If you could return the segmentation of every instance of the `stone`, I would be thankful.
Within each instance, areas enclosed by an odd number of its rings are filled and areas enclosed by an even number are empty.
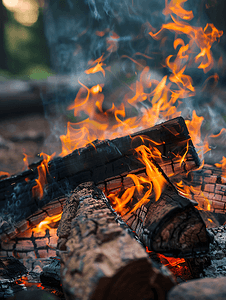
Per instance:
[[[225,300],[226,298],[226,277],[221,277],[219,278],[207,278],[192,280],[188,282],[178,285],[172,289],[169,293],[167,297],[167,300],[218,300]]]

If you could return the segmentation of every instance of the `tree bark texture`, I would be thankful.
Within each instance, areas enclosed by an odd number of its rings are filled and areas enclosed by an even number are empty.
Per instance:
[[[86,183],[78,186],[65,206],[63,215],[58,229],[59,243],[59,249],[66,249],[66,251],[60,251],[62,261],[61,270],[62,283],[65,294],[67,300],[78,299],[107,300],[132,299],[166,299],[166,293],[174,284],[172,279],[168,273],[164,273],[161,269],[150,260],[142,245],[137,242],[125,224],[111,208],[103,193],[91,183]]]

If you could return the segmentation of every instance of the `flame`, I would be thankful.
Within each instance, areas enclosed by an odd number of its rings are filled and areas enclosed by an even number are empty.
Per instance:
[[[159,253],[155,253],[160,260],[160,262],[164,265],[168,267],[176,267],[181,268],[180,264],[184,264],[186,262],[184,258],[180,258],[168,257],[167,255],[167,257]],[[149,253],[153,253],[153,251],[148,250],[148,247],[146,247],[146,252]]]
[[[94,86],[89,88],[79,80],[81,87],[77,94],[73,104],[68,107],[68,110],[74,110],[74,116],[81,120],[76,123],[67,123],[67,133],[61,137],[62,147],[62,151],[61,156],[65,156],[80,147],[82,147],[96,139],[110,139],[134,132],[154,125],[161,120],[167,120],[178,116],[182,113],[178,110],[180,99],[191,97],[195,95],[195,89],[191,77],[186,75],[186,71],[189,67],[194,65],[206,72],[212,67],[214,62],[211,50],[212,45],[222,36],[223,32],[216,29],[213,24],[207,24],[204,28],[192,26],[188,22],[193,19],[193,12],[184,9],[184,5],[187,0],[166,0],[165,7],[163,14],[171,18],[170,22],[162,25],[161,29],[157,33],[148,32],[155,39],[161,39],[166,30],[176,33],[176,37],[173,43],[176,55],[169,55],[165,62],[167,67],[171,70],[171,74],[164,77],[160,80],[153,79],[152,72],[149,67],[135,59],[124,55],[122,59],[129,59],[137,66],[137,80],[129,85],[124,83],[128,87],[130,91],[126,93],[120,104],[113,103],[107,108],[103,106],[104,100],[103,88],[105,84],[101,81],[105,76],[105,69],[111,72],[111,67],[106,67],[104,54],[91,63],[90,68],[85,71],[85,75],[89,75],[101,72],[103,76],[99,83]],[[109,32],[106,42],[108,46],[107,52],[113,52],[117,50],[120,37],[114,32],[112,32],[108,28],[104,31],[97,31],[96,35],[103,37]],[[193,122],[199,121],[201,123],[203,117],[198,118],[194,110],[192,118],[192,122],[187,121],[187,125],[194,131],[191,135],[195,145],[198,145],[201,149],[201,136],[196,129],[197,122],[193,127]],[[137,52],[135,56],[140,55],[148,59],[153,59],[153,57]],[[206,140],[202,154],[209,150]],[[133,107],[134,116],[127,114]],[[188,42],[185,43],[184,35],[188,38]],[[82,116],[87,115],[87,117],[81,121]],[[213,78],[217,81],[217,73]],[[198,125],[199,130],[202,125]],[[149,25],[149,28],[155,29]],[[132,75],[128,74],[128,78]]]
[[[170,8],[165,9],[165,15],[169,13],[173,22],[165,24],[163,24],[161,29],[156,33],[149,33],[152,37],[156,39],[160,39],[164,30],[169,30],[174,32],[178,34],[185,34],[190,40],[186,47],[183,44],[183,57],[187,64],[189,60],[194,60],[194,62],[199,64],[198,68],[203,70],[206,74],[213,66],[214,62],[211,50],[212,44],[223,35],[223,31],[218,31],[214,25],[207,23],[204,29],[200,27],[191,26],[190,24],[183,21],[176,20],[172,13],[176,14],[177,17],[184,19],[190,20],[194,17],[190,14],[186,14],[188,15],[182,13],[182,6],[177,3],[182,4],[186,1],[177,1],[174,7],[174,11],[172,10],[173,6],[169,9]],[[199,48],[199,52],[195,57],[191,57],[197,48]],[[182,74],[184,66],[180,68]],[[175,3],[175,1],[171,1],[171,3]],[[188,66],[186,64],[185,68]],[[177,13],[179,10],[179,14]]]
[[[217,168],[221,168],[222,170],[222,176],[226,178],[226,159],[223,155],[221,162],[220,160],[220,163],[216,163],[215,165]]]
[[[181,258],[167,257],[161,254],[157,254],[157,255],[160,259],[160,262],[166,266],[176,267],[174,266],[176,266],[180,268],[179,264],[185,263],[185,259]]]
[[[163,10],[163,14],[165,15],[173,13],[175,14],[184,20],[189,20],[193,19],[194,16],[192,11],[188,11],[186,10],[182,7],[183,5],[187,0],[171,0],[169,4],[168,5],[168,1],[166,0],[165,5],[165,9]]]
[[[0,171],[0,176],[9,177],[10,175],[8,172]]]
[[[110,67],[106,67],[104,54],[91,63],[91,67],[84,72],[88,75],[102,72],[99,83],[90,88],[79,80],[81,87],[77,94],[73,104],[69,105],[68,110],[74,110],[74,116],[81,119],[76,123],[67,122],[67,134],[61,136],[62,150],[61,156],[65,156],[75,150],[88,144],[97,139],[110,139],[135,132],[141,129],[150,127],[161,121],[180,116],[179,106],[182,99],[195,96],[195,88],[191,77],[185,73],[192,65],[206,72],[212,68],[214,61],[211,50],[212,45],[222,36],[223,32],[217,30],[213,24],[206,24],[205,28],[192,26],[188,22],[193,19],[193,12],[184,9],[184,5],[187,0],[166,0],[165,7],[163,14],[171,18],[167,24],[163,24],[160,30],[154,33],[149,31],[150,36],[155,39],[162,39],[165,31],[175,32],[175,38],[173,45],[176,54],[168,56],[164,62],[172,73],[159,80],[153,78],[151,69],[139,60],[124,55],[123,59],[131,60],[137,68],[137,80],[129,85],[124,83],[129,89],[120,103],[112,103],[110,107],[105,107],[103,89],[105,83],[101,81],[105,76],[105,70],[112,72]],[[154,158],[151,154],[154,148],[144,148],[136,149],[139,159],[146,165],[147,179],[141,176],[129,175],[134,182],[134,186],[125,191],[121,196],[112,194],[108,196],[114,204],[116,210],[122,214],[126,213],[135,193],[140,195],[141,200],[131,209],[135,209],[147,202],[152,192],[156,194],[156,201],[161,194],[162,184],[161,176],[153,163]],[[197,149],[202,160],[203,154],[210,150],[206,137],[203,143],[201,135],[201,126],[204,119],[193,111],[191,120],[186,121],[187,126],[193,143]],[[107,30],[95,33],[102,37],[109,32],[106,42],[108,47],[107,52],[113,52],[117,50],[120,37],[115,33]],[[183,195],[189,195],[193,188],[178,184],[178,188]],[[177,158],[182,166],[189,148],[189,140],[182,156]],[[217,83],[219,75],[215,74],[204,83],[204,87],[212,77]],[[141,55],[149,60],[154,58],[138,52],[134,56]],[[132,116],[127,112],[132,110],[136,113]],[[88,116],[81,121],[82,114]],[[211,209],[207,201],[207,209]],[[128,79],[132,75],[128,74]]]
[[[29,165],[28,160],[28,155],[24,153],[23,152],[24,157],[23,160],[24,164],[23,171],[28,169]]]
[[[198,196],[196,198],[196,200],[198,203],[197,209],[202,210],[211,211],[212,209],[212,201],[207,198],[204,194],[200,187],[189,186],[183,183],[182,179],[180,182],[174,182],[174,184],[181,195],[190,199],[192,195]]]
[[[142,205],[146,204],[149,200],[150,197],[153,193],[155,196],[155,201],[157,201],[160,197],[166,181],[162,174],[158,169],[154,162],[154,158],[158,155],[159,157],[159,151],[155,148],[152,150],[145,145],[141,145],[135,149],[138,156],[138,160],[139,160],[145,165],[147,177],[145,177],[140,175],[130,174],[126,176],[129,177],[134,181],[134,185],[126,190],[120,198],[118,194],[109,194],[108,198],[111,202],[115,210],[122,215],[123,215],[129,210],[125,207],[132,201],[135,192],[139,195],[136,195],[137,199],[141,198],[133,207],[130,211],[130,213],[136,210]]]
[[[35,179],[36,183],[36,184],[32,189],[32,193],[33,197],[38,197],[36,198],[42,199],[44,194],[44,187],[47,183],[46,174],[47,176],[48,170],[48,163],[55,155],[55,153],[54,153],[50,156],[44,153],[40,153],[40,156],[43,156],[43,160],[39,166],[37,167],[38,173],[38,179]]]
[[[58,222],[59,221],[60,221],[62,213],[56,215],[49,217],[51,216],[48,216],[35,227],[33,228],[32,229],[33,232],[38,233],[43,231],[47,229],[51,229],[51,226],[50,228],[49,224]]]
[[[91,64],[92,65],[96,64],[95,66],[85,71],[86,74],[93,74],[98,72],[102,72],[103,76],[105,76],[105,71],[102,66],[106,65],[103,62],[103,55],[100,57]]]
[[[199,153],[201,158],[203,158],[203,155],[207,152],[211,150],[209,147],[208,139],[206,137],[203,142],[201,136],[201,126],[204,119],[204,117],[198,117],[195,111],[193,111],[192,116],[192,120],[186,120],[185,122],[187,126],[188,130],[194,145],[197,150],[198,148],[198,153]]]

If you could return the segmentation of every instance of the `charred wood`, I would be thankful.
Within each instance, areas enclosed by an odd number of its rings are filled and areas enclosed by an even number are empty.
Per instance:
[[[49,259],[51,260],[51,262],[43,267],[43,270],[40,275],[40,279],[43,285],[59,287],[61,282],[60,273],[60,258],[58,257],[53,257]]]
[[[216,216],[216,218],[223,219],[226,211],[226,178],[222,174],[222,170],[212,165],[205,164],[201,170],[193,171],[189,172],[188,176],[177,177],[177,176],[172,179],[174,182],[178,182],[182,180],[184,185],[194,187],[190,191],[189,198],[194,200],[199,203],[200,208],[207,210],[208,203],[209,205],[208,210],[214,213],[218,214],[222,214],[222,218],[220,216]],[[223,220],[219,220],[221,224]]]
[[[80,183],[88,181],[93,181],[97,184],[107,186],[109,181],[114,177],[119,181],[129,173],[143,170],[144,166],[137,160],[133,150],[144,142],[139,136],[144,135],[154,142],[154,144],[162,154],[162,160],[158,162],[167,174],[176,174],[186,172],[198,166],[199,160],[190,138],[188,131],[183,118],[179,117],[148,129],[129,136],[118,138],[114,140],[96,141],[91,145],[75,151],[73,153],[62,158],[56,158],[49,163],[49,174],[47,174],[47,179],[48,183],[45,187],[43,200],[32,197],[32,188],[36,183],[35,179],[38,178],[37,168],[31,169],[20,174],[0,181],[0,215],[1,219],[0,230],[0,236],[4,233],[12,235],[17,224],[30,216],[40,210],[52,200],[68,193],[76,187]],[[180,159],[186,153],[185,161],[181,164]],[[189,146],[186,154],[187,145]]]
[[[169,274],[163,272],[149,259],[147,254],[141,245],[132,237],[131,232],[124,223],[111,208],[103,193],[91,183],[86,183],[78,186],[74,191],[67,206],[66,204],[62,219],[60,223],[58,232],[59,238],[59,248],[68,250],[66,251],[60,251],[62,261],[61,272],[63,288],[65,293],[66,299],[96,299],[100,300],[117,299],[166,299],[166,293],[174,284]],[[64,223],[66,218],[70,215],[70,210],[73,216],[65,227]],[[75,207],[71,208],[74,202]]]
[[[23,276],[21,275],[25,275],[27,274],[27,270],[23,264],[18,260],[13,257],[8,257],[6,258],[1,258],[0,261],[0,299],[5,299],[14,296],[14,294],[25,289],[25,287],[26,286],[17,284],[17,280]]]
[[[161,253],[165,255],[177,257],[192,257],[198,255],[207,253],[209,249],[210,238],[204,222],[201,217],[198,210],[194,206],[195,204],[188,199],[179,195],[174,187],[169,183],[168,183],[157,202],[152,196],[147,204],[142,206],[132,213],[129,213],[123,216],[123,220],[135,231],[140,239],[150,251]]]

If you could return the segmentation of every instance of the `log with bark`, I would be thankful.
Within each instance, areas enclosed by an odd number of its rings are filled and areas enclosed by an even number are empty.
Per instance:
[[[199,212],[195,207],[198,203],[180,195],[174,186],[166,176],[158,165],[159,170],[165,178],[165,185],[158,201],[155,201],[155,193],[152,193],[147,204],[143,205],[132,213],[129,211],[121,218],[135,231],[139,238],[144,244],[148,250],[170,256],[181,257],[193,257],[202,254],[206,254],[209,249],[210,237],[206,229],[206,226]],[[132,202],[136,204],[136,194]]]
[[[122,182],[122,178],[131,172],[139,172],[145,169],[143,164],[137,160],[133,150],[144,142],[139,136],[144,135],[154,142],[152,143],[145,141],[148,145],[157,147],[162,156],[162,160],[157,160],[167,175],[177,174],[185,172],[199,166],[199,159],[192,143],[186,126],[183,118],[179,117],[155,126],[151,128],[132,135],[119,138],[113,140],[97,141],[62,158],[59,157],[51,161],[48,166],[49,172],[47,175],[47,184],[44,189],[44,196],[41,200],[32,196],[32,187],[36,185],[36,180],[38,176],[37,166],[33,165],[31,169],[20,174],[0,181],[0,215],[1,219],[0,228],[0,236],[4,233],[11,234],[13,230],[20,230],[18,223],[28,219],[33,214],[38,212],[39,214],[43,212],[42,208],[54,199],[68,193],[76,187],[80,183],[92,180],[97,184],[107,187],[109,182],[113,179]],[[180,159],[186,153],[184,162],[181,164]]]
[[[134,234],[112,209],[101,190],[97,189],[92,183],[86,183],[78,186],[74,191],[65,206],[64,211],[58,230],[60,255],[62,260],[61,271],[62,282],[65,295],[67,300],[78,299],[106,300],[115,299],[131,300],[140,299],[166,299],[166,293],[171,289],[174,284],[172,278],[165,268],[161,269],[154,263],[150,259],[141,244],[133,238]]]

